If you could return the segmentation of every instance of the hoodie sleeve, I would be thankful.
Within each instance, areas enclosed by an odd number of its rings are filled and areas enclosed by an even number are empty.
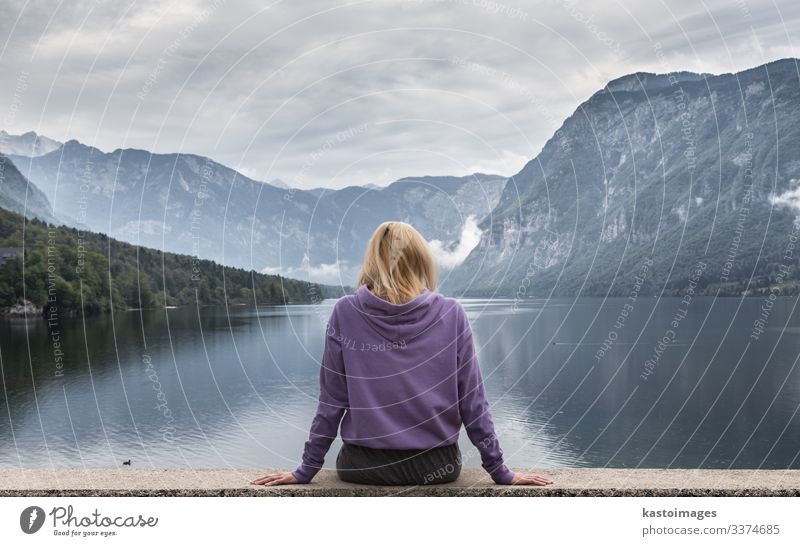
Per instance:
[[[292,472],[299,483],[309,483],[323,466],[324,458],[337,434],[340,423],[345,411],[349,407],[346,378],[342,353],[341,336],[335,307],[326,329],[325,345],[320,370],[318,407],[310,428],[309,438],[305,443],[301,464]]]
[[[504,463],[503,452],[496,434],[484,388],[482,375],[475,352],[471,328],[465,310],[457,302],[458,332],[457,350],[458,354],[457,370],[459,403],[459,411],[468,437],[480,452],[483,467],[497,484],[511,484],[514,474]]]

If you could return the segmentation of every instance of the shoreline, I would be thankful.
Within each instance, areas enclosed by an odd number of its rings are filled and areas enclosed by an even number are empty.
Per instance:
[[[117,312],[134,312],[197,308],[249,307],[256,309],[267,307],[275,307],[309,305],[314,305],[330,300],[334,301],[339,298],[326,298],[318,300],[278,303],[266,303],[254,305],[249,303],[214,304],[165,306],[142,308],[124,308],[116,309]],[[614,300],[626,300],[627,296],[582,296],[575,298],[564,296],[556,297],[532,297],[525,300],[535,304],[543,301]],[[40,312],[33,312],[26,315],[21,313],[10,312],[11,307],[2,307],[0,311],[0,318],[26,320],[42,318],[46,316],[44,306]],[[693,299],[701,300],[708,299],[732,299],[736,298],[759,299],[770,296],[763,294],[738,295],[694,295]],[[514,298],[504,297],[461,296],[455,299],[466,301],[513,302]],[[74,310],[61,310],[62,316],[72,318],[84,316],[97,316],[110,315],[112,311],[84,314]],[[648,301],[657,297],[657,301],[663,300],[680,299],[685,296],[671,295],[669,296],[640,296]],[[786,300],[798,299],[797,295],[776,295],[773,299]]]
[[[245,303],[217,304],[187,305],[176,305],[141,308],[123,308],[115,309],[114,312],[125,313],[147,311],[164,311],[180,309],[213,308],[248,307],[256,309],[268,307],[278,307],[304,305],[312,305],[317,304],[332,298],[327,298],[322,300],[303,302],[271,303],[267,303],[256,305]],[[25,314],[23,313],[9,312],[10,307],[0,308],[0,317],[7,319],[18,320],[37,320],[46,318],[46,307]],[[84,314],[72,309],[63,310],[59,309],[62,318],[79,318],[83,316],[87,317],[106,316],[111,315],[112,311],[106,311]]]

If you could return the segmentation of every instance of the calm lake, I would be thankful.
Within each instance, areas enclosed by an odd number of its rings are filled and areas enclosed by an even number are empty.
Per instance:
[[[688,304],[677,298],[641,298],[626,308],[627,299],[529,300],[515,307],[511,300],[462,300],[470,315],[496,426],[510,466],[575,466],[711,468],[800,468],[800,323],[794,298],[779,298],[768,308],[763,298],[696,298]],[[293,467],[298,463],[316,405],[318,373],[325,325],[333,300],[316,306],[193,308],[117,313],[113,316],[65,319],[50,328],[45,320],[0,319],[0,348],[3,386],[0,396],[0,467],[115,467],[130,458],[133,467]],[[462,431],[460,440],[466,466],[480,466],[479,456]],[[325,461],[332,468],[338,439]]]

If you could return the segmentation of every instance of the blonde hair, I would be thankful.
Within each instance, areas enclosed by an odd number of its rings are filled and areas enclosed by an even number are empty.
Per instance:
[[[436,289],[436,267],[434,259],[424,238],[410,225],[403,222],[389,221],[381,224],[374,232],[367,246],[364,259],[355,286],[365,285],[376,295],[392,303],[398,304],[407,302],[422,293],[426,288],[432,291]]]

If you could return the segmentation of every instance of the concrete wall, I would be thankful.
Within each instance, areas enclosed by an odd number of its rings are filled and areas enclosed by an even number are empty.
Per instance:
[[[381,487],[356,485],[339,481],[334,470],[322,470],[309,485],[290,485],[270,487],[250,485],[249,481],[273,471],[269,469],[234,470],[210,469],[186,470],[182,469],[148,470],[125,467],[118,469],[0,469],[0,496],[254,496],[259,495],[282,496],[435,496],[800,496],[800,470],[693,470],[570,468],[524,470],[549,477],[555,483],[547,486],[495,486],[481,468],[465,468],[456,482],[443,485],[408,487]]]

